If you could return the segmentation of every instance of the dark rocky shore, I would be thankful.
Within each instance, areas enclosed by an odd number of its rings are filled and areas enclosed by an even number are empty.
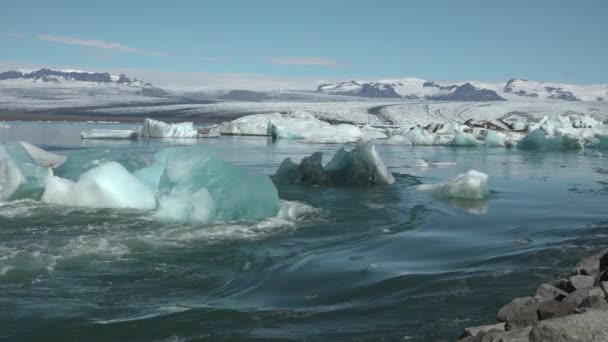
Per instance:
[[[581,261],[576,265],[567,279],[557,279],[548,283],[540,285],[533,296],[516,298],[501,308],[496,315],[498,323],[494,324],[466,328],[458,341],[463,342],[531,342],[549,341],[553,342],[588,341],[599,342],[608,340],[608,248]]]

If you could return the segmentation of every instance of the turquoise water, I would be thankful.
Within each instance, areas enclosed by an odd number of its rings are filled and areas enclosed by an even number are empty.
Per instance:
[[[418,341],[455,340],[465,326],[494,322],[497,309],[513,297],[532,294],[539,283],[567,272],[579,258],[607,243],[608,176],[594,170],[607,167],[608,157],[589,156],[576,152],[535,152],[518,150],[388,146],[378,145],[379,152],[398,182],[391,186],[360,188],[277,184],[280,199],[304,203],[317,209],[290,220],[269,219],[207,224],[165,223],[151,219],[146,212],[52,206],[31,199],[0,204],[0,338],[10,340],[159,340],[201,340],[390,341],[397,340]],[[206,140],[80,141],[79,132],[88,128],[131,128],[132,124],[10,123],[11,129],[0,129],[0,140],[25,140],[55,152],[73,156],[95,156],[101,160],[117,159],[126,166],[149,158],[162,148],[204,143],[220,157],[254,174],[272,175],[284,157],[297,161],[315,151],[324,151],[326,162],[340,146],[302,144],[295,141],[273,141],[260,137],[226,137]],[[487,201],[440,201],[414,189],[415,183],[436,183],[471,169],[488,173],[492,194]],[[455,162],[455,166],[415,168],[415,159]]]

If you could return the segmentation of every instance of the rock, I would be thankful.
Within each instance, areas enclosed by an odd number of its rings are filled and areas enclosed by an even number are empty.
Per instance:
[[[498,330],[505,331],[505,322],[495,324],[491,325],[486,325],[471,327],[465,328],[460,338],[462,338],[470,336],[476,336],[478,333],[483,332],[487,332],[494,329]]]
[[[576,276],[571,276],[569,279],[569,284],[572,291],[575,291],[579,289],[593,287],[595,282],[595,277],[586,275],[574,275]]]
[[[588,288],[583,288],[570,293],[567,297],[563,299],[563,302],[571,304],[577,307],[582,303],[584,299],[590,296],[605,296],[604,291],[599,287],[592,287]]]
[[[575,313],[575,305],[561,301],[555,300],[550,300],[540,303],[537,309],[537,312],[539,320],[542,320],[561,317]]]
[[[605,297],[603,296],[594,295],[592,296],[586,297],[581,303],[578,308],[600,309],[604,309],[608,308],[608,302],[607,302]],[[608,312],[607,315],[608,317]]]
[[[556,299],[560,300],[564,298],[568,295],[568,293],[554,286],[547,284],[543,284],[538,287],[538,288],[536,292],[536,296],[543,298],[543,300],[551,300]]]
[[[513,299],[510,303],[503,306],[499,311],[497,315],[497,320],[500,322],[507,322],[515,317],[519,311],[523,309],[526,306],[530,305],[535,304],[541,301],[539,297],[522,297]]]
[[[574,291],[570,289],[570,285],[568,279],[558,279],[556,280],[550,281],[549,284],[563,291],[568,292],[568,293]]]
[[[524,328],[516,329],[508,331],[503,332],[497,331],[491,331],[485,334],[481,337],[480,342],[528,342],[530,333],[533,327],[526,327]]]
[[[535,302],[524,306],[519,310],[515,313],[514,317],[508,319],[505,325],[505,329],[508,331],[520,328],[531,326],[537,324],[539,320],[537,312],[540,302]]]
[[[581,261],[576,265],[572,272],[577,275],[597,275],[608,267],[608,247],[600,252]]]
[[[548,341],[555,342],[588,341],[593,341],[597,342],[604,341],[608,341],[608,321],[606,311],[590,310],[584,313],[576,315],[571,315],[554,319],[541,321],[537,326],[533,328],[530,334],[530,342],[544,342]]]
[[[606,281],[602,281],[601,283],[600,281],[600,286],[604,292],[606,297],[608,297],[608,282]]]

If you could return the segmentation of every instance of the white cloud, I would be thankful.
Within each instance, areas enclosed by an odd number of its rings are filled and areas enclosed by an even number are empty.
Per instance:
[[[100,49],[124,53],[128,53],[144,55],[165,57],[167,54],[163,52],[146,51],[137,49],[120,43],[101,41],[103,40],[89,39],[82,39],[73,37],[59,36],[48,34],[39,34],[35,36],[38,40],[62,44]]]
[[[340,66],[339,62],[333,59],[320,57],[309,57],[302,56],[298,57],[270,57],[265,59],[266,62],[278,65],[285,66],[309,66],[328,67],[332,68]]]

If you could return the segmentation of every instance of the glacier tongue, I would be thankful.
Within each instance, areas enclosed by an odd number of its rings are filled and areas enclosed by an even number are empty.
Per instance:
[[[293,183],[302,183],[331,186],[334,185],[356,185],[361,186],[393,184],[395,181],[393,176],[387,169],[374,146],[367,143],[361,143],[354,149],[348,152],[343,148],[339,149],[330,162],[324,167],[322,164],[322,152],[317,152],[310,156],[303,158],[300,164],[293,163],[290,158],[286,158],[279,167],[272,179],[278,182]]]

